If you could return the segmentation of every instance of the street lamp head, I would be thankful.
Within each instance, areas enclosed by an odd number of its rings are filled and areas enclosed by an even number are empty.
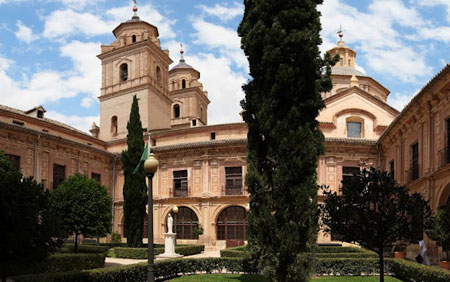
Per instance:
[[[144,163],[144,170],[146,174],[154,174],[157,170],[159,163],[159,162],[156,158],[153,153],[150,153],[149,157],[147,159]]]

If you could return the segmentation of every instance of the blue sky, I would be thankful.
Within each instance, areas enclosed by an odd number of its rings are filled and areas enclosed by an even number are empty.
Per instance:
[[[41,104],[47,109],[47,116],[87,131],[94,120],[98,123],[99,107],[98,101],[101,73],[100,62],[95,56],[100,53],[100,44],[110,44],[114,39],[111,31],[121,22],[132,17],[132,0],[0,0],[0,103],[25,110]],[[388,102],[399,110],[441,69],[450,61],[450,0],[326,0],[319,8],[322,13],[322,52],[336,45],[338,38],[336,33],[342,23],[345,43],[357,51],[357,67],[378,81],[391,91]],[[242,1],[222,0],[205,0],[201,1],[181,0],[138,0],[139,17],[158,27],[163,48],[169,49],[171,57],[176,64],[179,59],[179,43],[184,43],[186,61],[201,72],[201,81],[208,92],[211,103],[208,110],[209,124],[239,121],[240,101],[244,95],[240,87],[248,78],[248,64],[240,46],[240,39],[235,32],[243,14]]]

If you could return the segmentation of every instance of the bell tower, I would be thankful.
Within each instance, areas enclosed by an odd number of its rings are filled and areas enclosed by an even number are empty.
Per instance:
[[[126,128],[130,113],[133,95],[137,95],[139,101],[140,115],[143,127],[149,130],[170,128],[171,122],[171,106],[172,102],[169,96],[168,69],[172,61],[169,57],[169,50],[161,50],[158,28],[140,19],[137,14],[138,8],[133,6],[134,16],[129,20],[122,23],[113,30],[116,40],[109,45],[101,45],[101,53],[97,57],[101,60],[102,68],[102,82],[100,99],[100,129],[98,133],[99,138],[105,141],[111,141],[126,138],[127,132]]]

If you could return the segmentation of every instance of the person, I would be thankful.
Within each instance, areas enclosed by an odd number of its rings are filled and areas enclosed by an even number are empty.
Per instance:
[[[423,238],[419,241],[419,245],[421,249],[420,252],[420,253],[423,259],[423,264],[428,265],[430,265],[430,261],[427,255],[427,250],[426,245],[423,239]]]

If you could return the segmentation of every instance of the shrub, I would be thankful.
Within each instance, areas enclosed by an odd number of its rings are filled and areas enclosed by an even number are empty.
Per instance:
[[[148,251],[147,248],[135,248],[115,247],[114,250],[115,256],[119,258],[146,259]],[[205,250],[203,245],[180,245],[175,247],[175,252],[182,255],[186,256],[200,253]],[[155,256],[164,253],[164,248],[158,247],[154,249]]]
[[[79,253],[106,253],[110,247],[101,245],[97,245],[81,244],[83,245],[78,245],[77,251],[76,252]],[[75,250],[74,246],[72,245],[64,245],[57,251],[60,253],[75,253]]]
[[[146,281],[147,267],[146,263],[113,267],[74,272],[34,275],[28,275],[14,278],[14,281],[19,282],[72,282],[76,281],[91,282],[123,282]],[[214,271],[221,271],[225,270],[236,273],[255,273],[256,271],[247,260],[232,258],[204,258],[200,259],[184,259],[156,261],[155,266],[156,277],[161,279],[174,277],[180,274],[193,274],[199,272],[203,272],[210,273]]]
[[[450,281],[450,271],[445,270],[427,266],[413,262],[405,260],[399,259],[390,260],[391,270],[396,276],[406,281],[410,281],[412,279],[415,281],[425,281],[442,282],[446,282]]]
[[[97,268],[104,267],[105,259],[105,254],[87,253],[83,254],[79,253],[76,254],[72,253],[61,253],[59,254],[54,254],[44,261],[39,263],[34,264],[24,268],[21,268],[18,273],[22,274],[37,273],[49,273],[64,272],[78,270],[84,270]]]
[[[315,254],[316,258],[378,258],[378,255],[374,253],[317,253]]]
[[[361,248],[351,247],[344,247],[326,246],[318,246],[315,248],[315,252],[318,253],[360,253],[367,252],[367,250]]]
[[[121,242],[121,234],[119,233],[113,232],[111,235],[111,243],[114,244],[120,244]]]
[[[379,273],[379,260],[376,258],[320,258],[316,260],[315,267],[315,271],[316,275],[355,275],[359,276],[364,275],[373,275]],[[389,263],[385,263],[385,271],[389,273]]]

